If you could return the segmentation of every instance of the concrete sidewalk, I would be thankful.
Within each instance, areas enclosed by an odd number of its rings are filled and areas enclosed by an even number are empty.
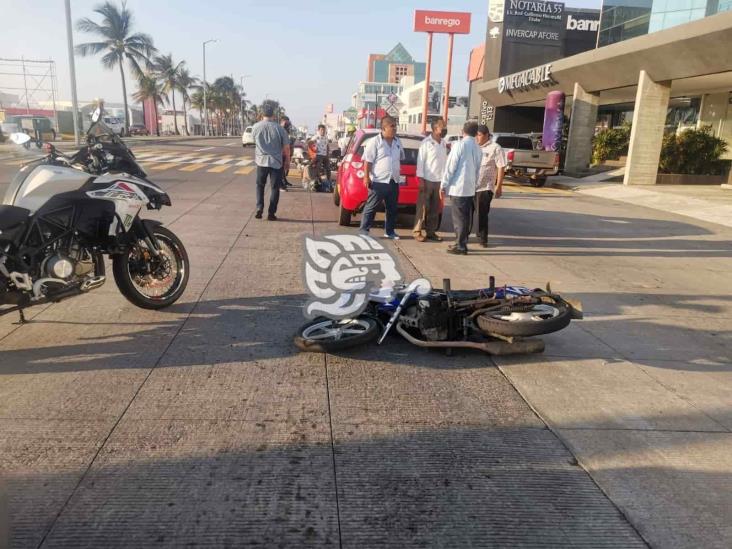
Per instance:
[[[550,178],[549,183],[552,187],[577,192],[581,194],[619,201],[693,218],[697,220],[715,223],[732,228],[732,188],[728,185],[654,185],[632,186],[623,185],[621,181],[608,181],[622,176],[625,168],[618,168],[617,170],[596,174],[582,178],[575,178],[563,175]]]
[[[576,195],[526,191],[517,195],[509,188],[504,199],[494,201],[491,213],[492,234],[488,251],[475,246],[467,257],[446,256],[444,246],[404,239],[397,244],[412,265],[436,284],[451,277],[453,289],[485,286],[490,273],[499,282],[543,287],[550,279],[553,289],[584,301],[586,318],[563,331],[546,337],[546,352],[540,357],[495,358],[496,364],[542,419],[562,438],[588,472],[652,547],[727,548],[732,546],[732,296],[732,231],[719,226],[723,220],[706,211],[707,223],[638,206],[656,192],[603,185],[595,194],[614,201],[598,200],[584,190]],[[683,200],[688,205],[690,199],[664,189],[668,200]]]

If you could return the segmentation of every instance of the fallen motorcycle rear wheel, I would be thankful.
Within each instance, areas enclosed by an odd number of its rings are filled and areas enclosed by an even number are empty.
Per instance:
[[[362,315],[354,319],[333,320],[323,317],[319,317],[301,326],[293,340],[296,347],[303,351],[310,352],[334,352],[369,343],[378,337],[381,325],[377,319],[368,316]]]
[[[476,318],[477,324],[481,331],[488,335],[495,334],[508,337],[528,337],[551,333],[563,329],[570,323],[572,316],[571,310],[565,303],[559,302],[552,303],[542,303],[534,306],[531,310],[523,312],[514,312],[506,314],[500,313],[489,313],[480,315]]]

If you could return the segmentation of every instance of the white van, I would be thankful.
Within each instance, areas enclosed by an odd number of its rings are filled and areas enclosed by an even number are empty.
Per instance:
[[[104,116],[103,119],[104,124],[109,128],[116,134],[121,135],[124,131],[124,120],[116,117],[110,116]]]
[[[242,135],[242,143],[243,147],[247,147],[249,145],[254,145],[255,143],[253,137],[253,127],[248,125],[245,129]]]

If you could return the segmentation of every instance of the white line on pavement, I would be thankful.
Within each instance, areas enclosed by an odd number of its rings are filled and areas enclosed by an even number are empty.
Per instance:
[[[236,166],[246,166],[254,162],[250,159],[246,159],[248,160],[243,160],[239,162],[236,163]]]
[[[203,147],[205,148],[196,149],[195,152],[197,152],[209,150],[216,148],[214,147]]]
[[[225,159],[221,159],[215,162],[212,163],[218,165],[223,165],[228,163],[234,160],[234,158],[223,158]]]

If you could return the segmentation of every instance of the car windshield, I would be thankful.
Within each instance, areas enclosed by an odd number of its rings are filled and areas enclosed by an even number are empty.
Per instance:
[[[421,144],[421,140],[409,137],[399,137],[401,143],[405,154],[405,158],[402,162],[402,165],[417,165],[417,157],[419,148]],[[360,143],[356,154],[359,156],[363,155],[365,144],[370,140],[376,137],[377,134],[373,134],[365,137]]]

